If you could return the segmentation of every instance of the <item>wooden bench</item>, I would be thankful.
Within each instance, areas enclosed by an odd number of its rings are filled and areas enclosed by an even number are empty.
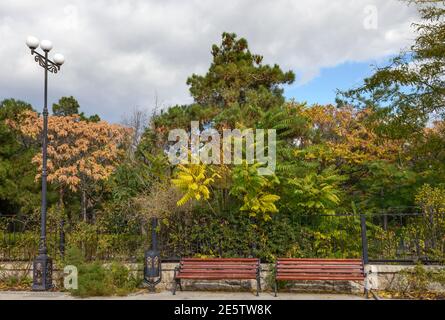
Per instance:
[[[208,259],[194,258],[182,258],[178,267],[175,268],[174,279],[174,284],[172,292],[175,296],[177,284],[182,292],[181,280],[229,280],[233,279],[238,280],[257,280],[257,297],[261,289],[260,284],[260,263],[259,259],[253,258],[212,258]]]
[[[277,281],[281,280],[294,281],[319,280],[357,281],[365,281],[365,276],[363,262],[361,259],[308,259],[284,258],[282,259],[277,259],[275,268],[275,296],[277,296]],[[367,295],[366,285],[365,287],[365,294]]]

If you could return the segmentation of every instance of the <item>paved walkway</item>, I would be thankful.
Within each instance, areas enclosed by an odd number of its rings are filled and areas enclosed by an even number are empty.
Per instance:
[[[168,290],[163,292],[152,294],[146,292],[134,294],[123,297],[95,297],[86,299],[101,300],[158,300],[267,300],[271,299],[284,300],[363,300],[364,296],[341,294],[306,294],[284,293],[279,293],[276,299],[272,293],[261,293],[259,297],[251,293],[239,292],[198,292],[192,291],[178,292],[174,297]],[[82,298],[73,297],[68,293],[58,292],[54,292],[0,291],[0,300],[67,300],[80,299]]]

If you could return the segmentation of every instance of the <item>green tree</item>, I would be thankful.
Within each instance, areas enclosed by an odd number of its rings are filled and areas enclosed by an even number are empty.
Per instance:
[[[275,204],[280,198],[278,195],[270,193],[274,185],[280,183],[276,175],[262,176],[258,174],[258,168],[262,165],[258,163],[249,166],[244,160],[244,163],[235,167],[232,176],[233,184],[230,193],[239,199],[243,204],[240,209],[240,211],[247,212],[250,217],[254,217],[268,221],[272,219],[272,214],[279,212]]]
[[[312,172],[301,178],[297,177],[293,178],[288,181],[290,191],[293,197],[292,201],[296,206],[296,211],[305,214],[335,214],[338,207],[341,201],[339,183],[343,181],[345,177],[339,176],[331,167],[319,174]]]
[[[417,227],[421,230],[415,230],[420,232],[424,239],[425,250],[438,255],[439,257],[444,254],[445,240],[445,185],[441,184],[433,187],[428,184],[421,187],[416,195],[416,201],[421,208],[423,214],[422,217],[423,223]]]
[[[205,75],[198,75],[194,74],[188,78],[187,83],[190,87],[190,92],[196,103],[202,106],[211,106],[222,111],[218,119],[234,123],[243,118],[238,117],[241,111],[247,107],[257,106],[265,110],[275,106],[281,105],[284,101],[282,85],[291,84],[295,78],[293,71],[283,72],[278,65],[271,66],[262,64],[263,56],[251,53],[246,38],[237,38],[236,34],[224,32],[222,36],[222,43],[218,47],[215,43],[212,47],[213,60],[208,71]]]
[[[72,96],[67,97],[63,97],[59,99],[58,103],[53,104],[52,109],[54,116],[68,116],[76,114],[79,114],[81,120],[92,122],[98,122],[102,119],[96,114],[89,116],[85,116],[84,112],[80,112],[80,106],[77,100]]]
[[[72,96],[68,97],[63,97],[59,99],[58,103],[54,103],[52,107],[53,114],[56,116],[67,116],[76,114],[80,114],[79,113],[80,106],[77,100]]]
[[[39,185],[35,183],[34,179],[35,175],[35,167],[31,164],[31,160],[37,151],[39,145],[21,135],[18,131],[14,130],[8,125],[8,121],[14,121],[18,120],[19,114],[26,110],[32,110],[32,106],[25,102],[19,100],[9,99],[5,99],[0,104],[0,214],[10,215],[27,214],[32,212],[39,204],[40,195],[39,190]]]

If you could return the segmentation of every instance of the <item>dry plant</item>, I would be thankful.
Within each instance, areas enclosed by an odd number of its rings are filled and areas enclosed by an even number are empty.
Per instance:
[[[185,214],[190,213],[195,203],[192,201],[180,207],[177,206],[177,202],[182,196],[181,192],[174,186],[167,183],[158,182],[154,184],[144,193],[134,198],[134,204],[139,215],[143,220],[147,221],[151,218],[167,218],[175,213],[181,213]]]

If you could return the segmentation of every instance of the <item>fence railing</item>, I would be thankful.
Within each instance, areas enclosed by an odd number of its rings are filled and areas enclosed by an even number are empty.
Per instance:
[[[438,263],[443,263],[445,260],[445,219],[438,217],[432,218],[421,213],[401,213],[397,214],[384,214],[374,215],[367,217],[367,223],[368,229],[372,229],[368,232],[368,248],[370,261],[376,263],[390,263],[394,262],[403,263],[412,263],[421,262],[429,264]]]
[[[207,238],[182,241],[169,237],[168,230],[161,230],[158,241],[162,259],[166,261],[174,261],[183,256],[259,256],[266,262],[270,261],[272,256],[323,257],[362,257],[365,262],[374,263],[414,263],[419,261],[426,263],[440,263],[445,261],[445,226],[440,219],[432,220],[421,213],[389,210],[376,214],[349,214],[305,216],[295,216],[289,223],[294,224],[294,230],[298,230],[294,243],[286,244],[290,247],[296,247],[296,251],[273,251],[272,244],[267,242],[261,243],[253,241],[249,248],[239,248],[233,245],[236,241],[208,239]],[[68,243],[81,248],[88,259],[138,261],[143,259],[143,251],[151,247],[150,236],[141,234],[109,234],[97,233],[92,235],[87,239],[68,233],[62,234],[58,228],[47,233],[48,254],[53,257],[60,257]],[[18,222],[13,220],[0,223],[0,261],[31,261],[36,255],[38,250],[39,232],[35,230],[24,230]],[[268,249],[268,255],[261,256],[264,249]]]

